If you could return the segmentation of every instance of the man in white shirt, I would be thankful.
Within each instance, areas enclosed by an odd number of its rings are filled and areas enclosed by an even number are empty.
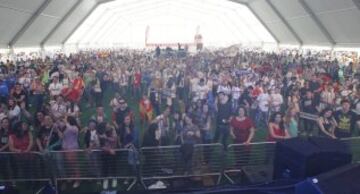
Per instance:
[[[203,101],[206,100],[208,92],[209,92],[209,88],[208,87],[205,83],[205,81],[202,77],[197,85],[194,91],[195,93],[195,95],[193,99],[193,102],[197,102],[199,100]]]
[[[274,89],[272,89],[271,92],[270,96],[271,104],[271,110],[272,112],[276,112],[280,111],[281,107],[281,106],[283,103],[283,97],[280,93],[280,89],[278,88]]]
[[[236,85],[232,86],[231,90],[232,102],[232,112],[235,113],[236,113],[239,106],[239,99],[241,95],[241,87],[240,89],[239,84],[234,84]]]
[[[267,124],[269,112],[270,96],[268,93],[267,89],[264,89],[263,93],[262,93],[257,97],[258,107],[259,105],[258,113],[256,119],[256,124],[263,123],[265,127]]]

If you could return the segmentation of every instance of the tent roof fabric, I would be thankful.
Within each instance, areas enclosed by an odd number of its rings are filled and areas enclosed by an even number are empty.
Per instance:
[[[218,0],[221,1],[230,1],[246,5],[279,44],[311,45],[346,47],[360,47],[360,0],[261,0]],[[67,42],[76,31],[96,9],[102,4],[112,1],[123,1],[121,0],[10,0],[0,0],[0,48],[20,47],[58,46]]]

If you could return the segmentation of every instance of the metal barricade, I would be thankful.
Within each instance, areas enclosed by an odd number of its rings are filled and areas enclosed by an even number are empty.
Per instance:
[[[312,132],[310,133],[317,131],[318,127],[317,125],[318,115],[314,114],[307,113],[303,112],[300,112],[299,115],[300,120],[299,125],[300,130],[307,133]]]
[[[113,154],[108,153],[101,150],[94,150],[90,152],[85,150],[63,151],[59,151],[51,152],[51,156],[53,167],[53,173],[55,174],[55,178],[56,186],[59,181],[68,180],[102,180],[107,179],[128,180],[132,180],[131,184],[127,186],[126,190],[130,190],[135,184],[137,179],[137,169],[136,164],[132,165],[129,161],[129,155],[132,150],[126,149],[119,149]]]
[[[252,143],[248,145],[242,144],[232,144],[228,146],[228,150],[227,154],[226,163],[224,169],[224,175],[232,184],[242,182],[242,180],[236,181],[234,177],[240,178],[244,176],[238,176],[239,174],[243,175],[249,171],[264,169],[264,171],[267,171],[267,177],[272,177],[272,171],[273,163],[275,148],[275,142],[261,142],[259,143]],[[251,182],[256,182],[256,179]]]
[[[217,177],[217,184],[219,184],[222,176],[223,160],[224,156],[223,147],[221,144],[197,144],[193,146],[189,145],[188,148],[186,145],[150,147],[145,147],[141,148],[141,157],[140,180],[146,190],[147,188],[146,181],[167,180],[180,178],[201,177]]]
[[[352,154],[352,159],[353,163],[360,163],[360,137],[354,137],[350,138],[345,138],[340,140],[347,144]]]
[[[46,156],[42,154],[37,152],[22,153],[4,152],[0,152],[0,182],[29,182],[27,181],[36,182],[51,182],[51,178],[50,169],[46,160]]]

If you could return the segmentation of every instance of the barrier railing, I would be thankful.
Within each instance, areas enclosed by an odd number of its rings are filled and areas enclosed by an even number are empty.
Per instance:
[[[243,144],[230,144],[225,155],[222,144],[202,144],[177,146],[145,147],[141,148],[140,156],[140,169],[137,169],[138,161],[134,158],[133,151],[128,149],[121,149],[117,150],[112,154],[98,150],[89,152],[84,150],[66,151],[57,151],[44,154],[39,152],[21,153],[16,153],[6,152],[0,153],[0,182],[11,182],[34,181],[49,182],[53,179],[56,185],[59,181],[70,180],[101,180],[106,179],[131,180],[131,184],[126,185],[126,190],[130,190],[139,179],[145,188],[153,181],[195,177],[208,177],[215,178],[219,185],[222,175],[231,183],[243,183],[242,178],[238,181],[239,174],[248,177],[249,173],[263,169],[268,171],[267,177],[271,177],[275,147],[275,142],[260,142],[247,145]],[[340,139],[348,145],[353,155],[353,162],[356,163],[360,162],[360,137]],[[254,176],[256,181],[265,179]]]
[[[194,177],[217,176],[217,184],[220,183],[222,172],[222,165],[224,153],[223,152],[223,146],[220,144],[196,144],[198,145],[173,146],[151,147],[147,147],[141,148],[141,167],[140,174],[141,182],[146,189],[147,187],[146,181],[150,181],[179,178]]]
[[[344,142],[348,145],[348,146],[352,154],[352,159],[353,163],[360,163],[360,137],[353,137],[351,138],[345,138],[340,140]]]
[[[25,182],[29,181],[36,182],[51,182],[51,174],[50,169],[43,155],[43,154],[36,152],[22,153],[4,152],[0,152],[0,182]]]
[[[240,181],[235,181],[233,177],[239,178],[239,172],[243,175],[249,171],[254,171],[251,169],[259,169],[257,170],[264,169],[266,171],[272,171],[272,167],[275,148],[275,142],[262,142],[258,143],[252,143],[247,145],[245,144],[232,144],[228,146],[228,149],[226,161],[224,169],[224,175],[232,184]],[[270,169],[270,170],[265,169]]]
[[[129,154],[132,150],[124,149],[120,149],[111,154],[100,150],[94,150],[90,152],[82,150],[68,151],[61,151],[51,152],[51,156],[52,162],[55,172],[55,180],[56,186],[59,181],[68,180],[102,180],[107,179],[128,180],[132,180],[131,184],[127,188],[126,190],[130,190],[135,184],[137,179],[137,173],[136,164],[132,165],[129,161]]]

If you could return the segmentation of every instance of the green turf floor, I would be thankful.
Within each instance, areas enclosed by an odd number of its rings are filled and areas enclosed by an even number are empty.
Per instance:
[[[125,98],[128,104],[131,109],[135,114],[135,127],[140,130],[140,136],[139,138],[141,142],[142,140],[145,129],[141,128],[139,117],[139,105],[138,100],[134,98],[131,94],[127,93],[129,94],[125,96]],[[95,114],[97,108],[93,107],[89,107],[87,106],[87,102],[81,102],[80,106],[81,112],[80,118],[82,126],[85,126],[89,120],[90,117]],[[115,94],[110,88],[104,92],[103,103],[104,108],[106,117],[108,122],[111,122],[111,117],[112,111],[110,106],[110,102],[114,97]],[[263,129],[257,129],[254,137],[254,141],[258,141],[257,142],[266,140],[267,132],[266,128],[261,128]],[[174,103],[177,104],[177,102]],[[178,107],[177,105],[176,108]]]

